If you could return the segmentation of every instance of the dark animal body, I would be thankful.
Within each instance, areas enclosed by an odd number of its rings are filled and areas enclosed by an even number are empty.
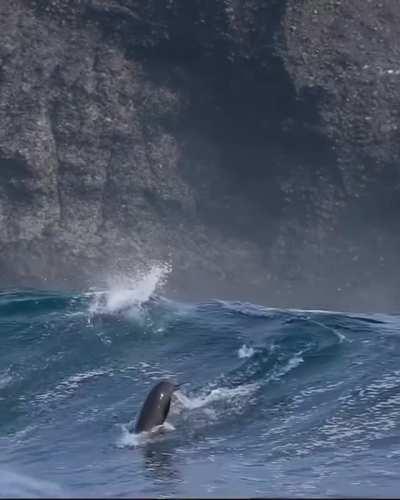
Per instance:
[[[148,431],[157,426],[163,424],[168,415],[170,409],[172,393],[180,386],[178,385],[166,380],[162,380],[152,388],[143,405],[135,427],[135,432],[138,433]]]

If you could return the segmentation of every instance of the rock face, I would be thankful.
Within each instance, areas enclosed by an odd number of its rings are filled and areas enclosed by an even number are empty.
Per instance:
[[[174,0],[4,0],[0,6],[0,273],[3,285],[83,286],[104,284],[109,276],[126,275],[151,262],[170,262],[173,268],[168,291],[183,296],[214,296],[252,300],[280,305],[378,309],[398,308],[399,282],[396,272],[400,245],[398,233],[400,136],[400,6],[391,0],[370,3],[365,0],[217,0],[213,2]]]

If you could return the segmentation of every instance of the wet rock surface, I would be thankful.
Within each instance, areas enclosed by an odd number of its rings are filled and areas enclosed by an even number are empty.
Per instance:
[[[139,2],[132,0],[5,0],[0,7],[0,268],[2,284],[78,287],[104,284],[110,276],[125,275],[155,261],[169,261],[173,266],[168,292],[180,296],[238,298],[279,305],[380,309],[396,309],[399,297],[397,216],[399,201],[399,152],[400,6],[389,0],[379,2],[319,0],[186,2],[181,0]]]

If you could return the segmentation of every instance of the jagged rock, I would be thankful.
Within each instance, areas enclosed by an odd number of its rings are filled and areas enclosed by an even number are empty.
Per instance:
[[[214,1],[155,0],[5,0],[0,6],[0,271],[3,283],[75,286],[100,285],[111,275],[125,273],[155,261],[170,261],[175,269],[169,281],[171,293],[228,296],[277,304],[380,308],[394,307],[398,299],[398,280],[394,272],[399,248],[397,228],[399,138],[398,133],[398,22],[400,7],[389,0],[376,3],[359,0]]]

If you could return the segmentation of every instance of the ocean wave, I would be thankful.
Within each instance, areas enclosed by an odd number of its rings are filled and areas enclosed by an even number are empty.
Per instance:
[[[91,302],[89,310],[92,315],[99,314],[115,314],[123,312],[128,316],[136,316],[141,310],[141,306],[147,302],[156,292],[161,290],[172,270],[171,265],[164,263],[156,264],[145,270],[136,272],[133,276],[115,277],[109,280],[110,284],[109,288],[104,291],[98,291],[87,294],[91,298]]]
[[[98,377],[111,374],[113,369],[95,369],[87,372],[75,374],[62,381],[49,391],[44,393],[39,394],[35,396],[35,400],[45,403],[47,403],[53,400],[65,398],[71,396],[80,386],[80,385]]]
[[[248,384],[246,385],[242,385],[234,388],[220,387],[213,389],[209,392],[195,397],[188,397],[183,392],[179,391],[176,392],[176,396],[178,400],[183,406],[185,408],[191,410],[201,408],[212,403],[223,400],[232,400],[239,397],[243,402],[243,398],[248,398],[259,388],[258,384]]]
[[[206,477],[213,485],[215,470],[205,468],[226,460],[238,473],[230,471],[227,483],[242,484],[240,476],[257,463],[250,477],[273,477],[273,467],[280,470],[292,488],[283,489],[282,493],[294,492],[293,471],[302,467],[298,459],[318,461],[316,484],[323,484],[331,471],[343,477],[365,457],[364,468],[378,457],[389,472],[397,468],[400,372],[398,366],[400,344],[398,316],[281,310],[234,302],[210,301],[199,304],[187,304],[164,298],[160,294],[167,271],[160,266],[129,286],[79,295],[16,291],[0,294],[0,319],[3,348],[0,352],[0,422],[3,474],[0,478],[0,489],[11,494],[45,496],[64,494],[57,486],[62,481],[75,496],[103,493],[105,483],[116,496],[122,490],[136,496],[158,494],[161,490],[149,485],[148,472],[174,477],[176,465],[184,476],[190,467],[196,477]],[[163,427],[148,435],[134,435],[132,428],[145,398],[152,386],[166,377],[185,383],[174,395],[169,416]],[[19,471],[26,464],[30,475],[50,480],[43,483],[13,472],[7,475],[4,470]],[[170,496],[180,493],[179,482],[176,491],[163,484]]]

